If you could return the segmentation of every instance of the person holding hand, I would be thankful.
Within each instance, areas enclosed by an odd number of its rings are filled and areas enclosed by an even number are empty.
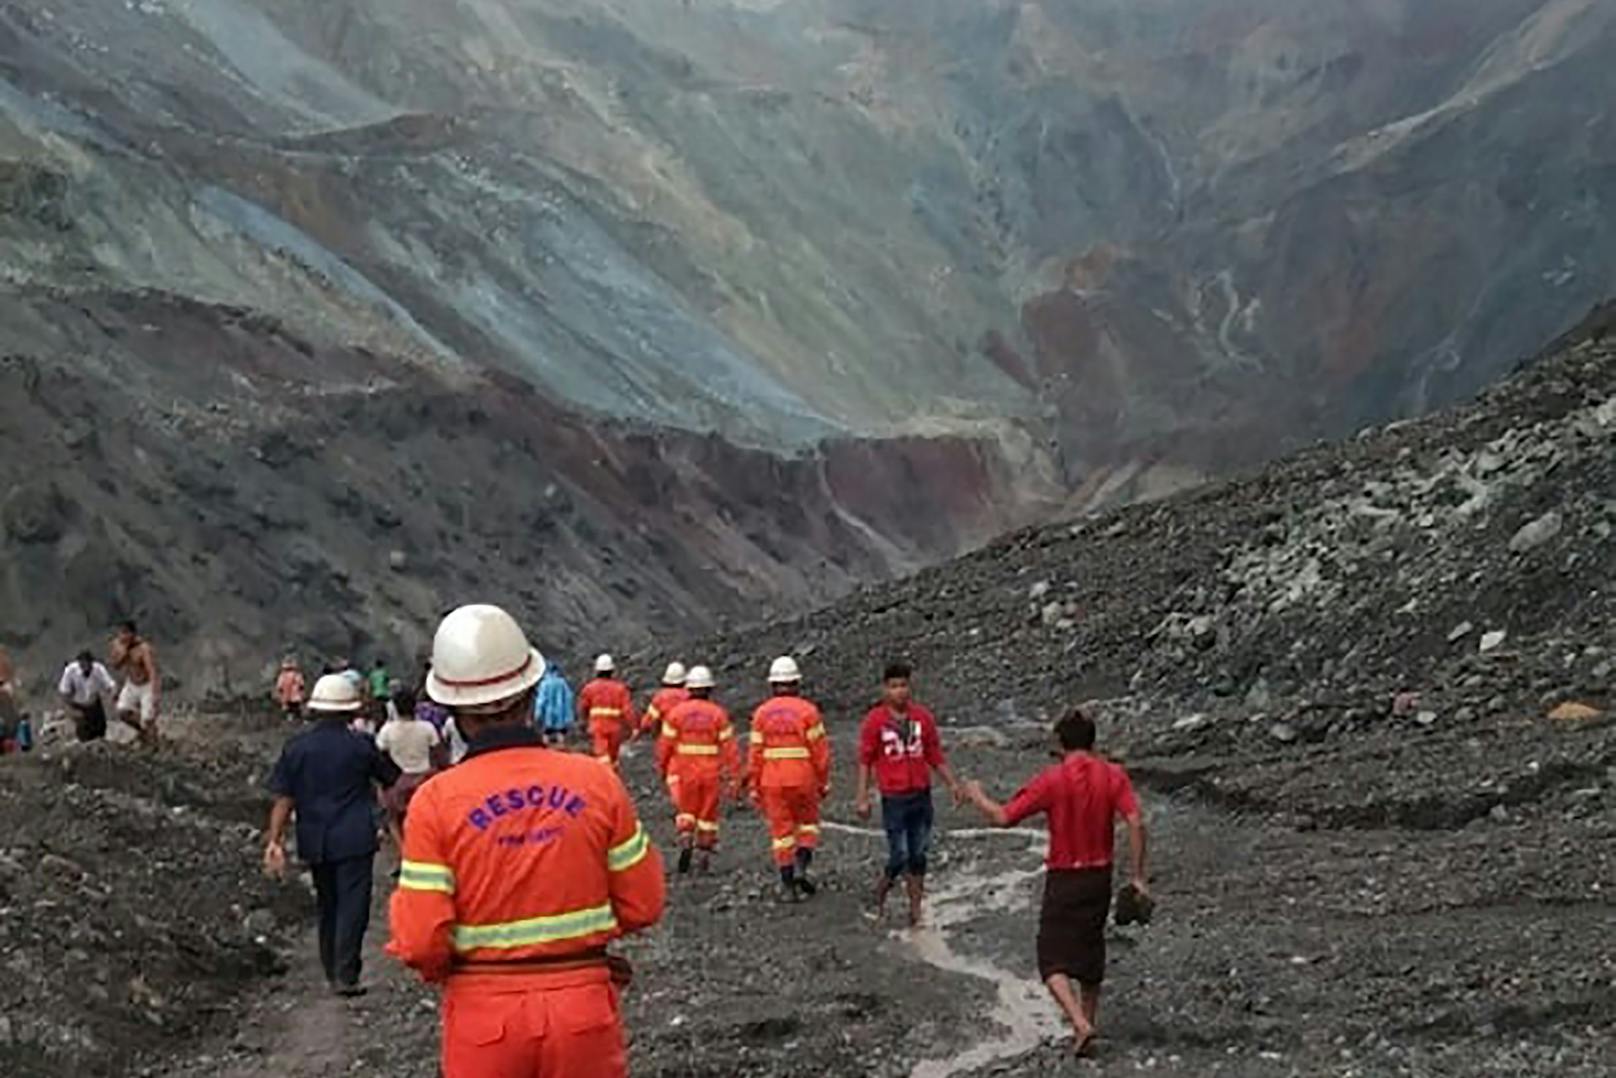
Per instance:
[[[1129,777],[1121,766],[1095,753],[1096,725],[1078,708],[1056,723],[1054,730],[1062,760],[1041,772],[1005,805],[997,804],[976,781],[965,784],[965,795],[994,827],[1011,827],[1036,814],[1047,815],[1049,838],[1046,881],[1037,942],[1038,972],[1073,1027],[1076,1053],[1086,1056],[1097,1031],[1097,1016],[1106,960],[1105,929],[1111,902],[1115,821],[1120,818],[1128,827],[1130,888],[1139,904],[1150,900],[1146,863],[1146,828]]]

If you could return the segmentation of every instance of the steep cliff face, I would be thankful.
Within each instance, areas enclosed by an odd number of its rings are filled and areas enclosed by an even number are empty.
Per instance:
[[[730,616],[749,620],[824,603],[862,581],[910,570],[984,541],[1008,519],[1035,514],[996,447],[954,439],[835,444],[791,457],[737,446],[719,437],[579,418],[509,375],[448,381],[372,351],[317,345],[263,314],[158,294],[96,294],[20,293],[0,298],[0,320],[33,347],[0,358],[0,452],[8,468],[0,509],[0,591],[5,643],[21,655],[35,685],[80,647],[97,644],[114,621],[133,611],[151,628],[183,693],[260,691],[264,667],[285,647],[327,656],[383,653],[413,661],[446,607],[480,598],[518,610],[547,648],[625,647],[652,634],[689,632]]]
[[[138,458],[53,457],[30,440],[62,423],[60,394],[78,394],[90,414],[163,419],[181,457],[178,415],[244,407],[235,438],[317,430],[306,464],[333,483],[368,490],[367,455],[415,460],[424,485],[446,466],[481,497],[597,487],[597,457],[641,477],[630,498],[590,495],[589,535],[568,533],[577,600],[530,600],[565,635],[611,615],[630,631],[823,595],[942,556],[1067,500],[1088,504],[1157,494],[1309,439],[1467,396],[1616,287],[1613,5],[1599,0],[1130,0],[606,0],[55,0],[0,3],[0,274],[7,310],[0,350],[71,379],[39,400],[15,398],[0,492],[32,489],[31,454],[65,467],[99,520],[137,514]],[[520,534],[438,506],[436,493],[412,498],[429,550],[484,546],[513,586],[533,574],[502,562]],[[163,469],[153,489],[177,531],[120,533],[113,545],[142,565],[203,543]],[[608,558],[662,573],[660,615],[638,596],[601,597]],[[307,542],[367,596],[399,582],[324,534]],[[422,398],[451,410],[414,416],[422,435],[363,442]],[[391,616],[409,625],[469,583],[445,579]],[[441,445],[456,400],[510,423],[462,424],[452,453]],[[221,435],[205,449],[228,468],[235,443]],[[262,529],[231,539],[256,558]],[[108,607],[164,605],[130,594]]]

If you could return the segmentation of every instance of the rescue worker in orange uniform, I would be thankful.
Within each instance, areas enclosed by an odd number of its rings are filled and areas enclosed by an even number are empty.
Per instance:
[[[424,783],[415,794],[405,826],[403,861],[390,909],[392,937],[387,950],[432,982],[443,984],[442,1076],[455,1078],[623,1078],[628,1072],[618,993],[628,967],[606,951],[609,942],[657,923],[663,913],[665,890],[662,861],[641,827],[632,802],[616,773],[592,760],[547,749],[531,723],[532,698],[545,664],[512,618],[497,606],[473,605],[451,612],[437,630],[426,691],[449,710],[470,744],[464,762]]]
[[[594,677],[578,692],[577,707],[579,717],[591,737],[593,755],[599,760],[616,768],[621,747],[625,739],[636,730],[638,723],[630,690],[627,685],[615,678],[615,662],[610,654],[601,654],[594,663]]]
[[[751,728],[748,776],[751,793],[768,820],[774,860],[780,874],[783,899],[790,902],[813,896],[818,888],[808,874],[820,836],[820,802],[829,792],[830,748],[819,708],[800,695],[801,673],[794,659],[783,656],[772,663],[768,677],[773,696],[754,711]]]
[[[700,871],[707,872],[719,835],[721,798],[726,789],[731,800],[739,796],[742,775],[732,724],[728,713],[710,698],[715,681],[708,667],[698,666],[690,670],[686,685],[690,698],[674,706],[664,720],[655,758],[674,802],[680,850],[678,868],[680,875],[690,871],[694,848],[700,855]]]
[[[690,697],[686,688],[687,672],[683,664],[676,661],[666,666],[661,686],[653,695],[644,713],[639,733],[656,738],[660,734],[663,721],[675,706]]]

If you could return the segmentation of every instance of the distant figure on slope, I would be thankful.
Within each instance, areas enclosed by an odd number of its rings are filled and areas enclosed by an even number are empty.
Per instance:
[[[18,710],[16,683],[16,672],[11,658],[4,648],[0,646],[0,754],[17,751],[16,739],[21,720]]]
[[[1048,816],[1049,845],[1044,897],[1037,942],[1038,972],[1073,1027],[1077,1054],[1086,1054],[1096,1034],[1098,1009],[1106,961],[1105,929],[1111,898],[1115,818],[1125,820],[1129,833],[1131,902],[1149,902],[1146,860],[1146,829],[1126,770],[1094,753],[1096,725],[1078,709],[1057,722],[1054,733],[1063,760],[1040,773],[1004,807],[993,801],[976,781],[966,786],[966,795],[993,825],[1007,828],[1040,813]]]
[[[685,687],[687,678],[687,670],[681,662],[675,661],[666,666],[660,687],[653,695],[645,711],[637,735],[655,738],[660,735],[662,722],[675,706],[689,698],[689,694]]]
[[[883,918],[888,892],[899,877],[906,877],[910,923],[918,928],[922,920],[924,885],[935,812],[930,788],[933,769],[943,778],[958,801],[964,791],[947,764],[935,719],[927,709],[912,700],[912,669],[906,662],[889,663],[883,674],[883,701],[870,711],[861,726],[856,811],[862,819],[870,816],[869,784],[873,777],[881,793],[883,826],[888,844],[888,860],[876,889],[874,917]]]
[[[699,850],[701,871],[706,872],[719,839],[721,799],[727,794],[733,801],[740,789],[739,755],[729,714],[710,698],[715,682],[709,669],[699,665],[689,672],[689,698],[675,706],[663,720],[655,751],[656,763],[675,806],[675,822],[680,850],[677,871],[683,875],[691,870],[693,854]]]
[[[274,697],[285,718],[289,720],[301,720],[306,689],[304,677],[294,657],[288,655],[283,659],[279,669],[274,690]]]
[[[559,747],[565,744],[574,722],[575,696],[558,663],[549,662],[537,689],[534,708],[534,721],[545,743],[552,747]]]
[[[117,686],[109,671],[87,649],[65,667],[58,685],[58,693],[73,720],[77,741],[84,742],[105,738],[107,731],[107,703],[116,691]]]
[[[160,675],[153,646],[140,635],[134,620],[124,622],[110,646],[110,665],[121,673],[124,680],[116,702],[117,719],[136,732],[142,742],[155,746],[159,740],[158,730]]]
[[[387,706],[391,698],[392,681],[390,673],[383,659],[377,658],[366,678],[367,703],[369,716],[379,726],[385,722],[388,717]]]
[[[319,721],[286,744],[267,784],[274,797],[266,833],[264,868],[272,876],[284,877],[287,865],[284,834],[295,810],[297,854],[312,870],[317,899],[319,951],[326,978],[335,994],[354,997],[365,992],[360,983],[362,947],[370,916],[374,856],[377,849],[375,788],[394,785],[401,773],[371,740],[352,736],[347,722],[364,704],[349,678],[328,674],[315,683],[307,710]]]
[[[624,737],[638,725],[629,687],[615,678],[616,666],[611,654],[601,654],[594,664],[595,677],[584,685],[577,698],[578,716],[585,722],[595,758],[616,768]]]
[[[815,895],[817,888],[808,874],[820,837],[820,803],[830,790],[830,744],[819,708],[800,695],[801,672],[795,660],[788,656],[773,660],[767,678],[773,696],[755,709],[751,722],[748,778],[753,797],[768,822],[773,859],[780,875],[783,898],[788,902]]]

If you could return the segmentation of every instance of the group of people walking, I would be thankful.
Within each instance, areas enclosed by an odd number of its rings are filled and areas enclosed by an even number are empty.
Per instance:
[[[365,706],[361,689],[339,673],[320,678],[305,704],[317,724],[288,743],[274,771],[264,862],[270,872],[285,873],[287,827],[296,816],[298,855],[312,866],[320,908],[321,957],[335,992],[360,993],[360,946],[369,916],[371,868],[378,845],[373,789],[400,790],[410,765],[419,777],[387,805],[402,822],[398,884],[391,898],[389,952],[431,982],[443,984],[443,1072],[447,1078],[499,1075],[616,1076],[627,1074],[618,996],[632,972],[607,946],[660,920],[667,899],[664,866],[616,769],[623,744],[639,738],[655,739],[654,760],[674,813],[678,874],[710,870],[726,799],[749,798],[765,819],[782,900],[800,902],[818,891],[810,870],[821,843],[821,808],[832,778],[831,738],[794,659],[781,656],[767,670],[770,696],[751,714],[744,756],[710,668],[671,663],[642,717],[609,656],[602,655],[562,720],[541,686],[556,674],[507,612],[478,604],[449,613],[437,630],[423,696],[444,711],[466,748],[459,764],[437,773],[442,736],[433,724],[398,711],[374,738],[354,738],[350,719]],[[1111,891],[1112,822],[1120,816],[1130,827],[1130,896],[1147,901],[1144,826],[1125,772],[1093,753],[1094,724],[1075,712],[1055,728],[1062,758],[1003,806],[950,770],[935,718],[912,698],[912,671],[895,662],[884,670],[881,701],[866,714],[858,737],[856,812],[868,818],[877,792],[889,853],[873,892],[872,915],[882,916],[889,891],[904,879],[911,924],[921,923],[933,818],[932,775],[999,827],[1042,813],[1050,819],[1049,881],[1038,944],[1039,972],[1071,1023],[1078,1049],[1086,1052],[1094,1035]],[[575,718],[589,737],[589,754],[553,751]]]

